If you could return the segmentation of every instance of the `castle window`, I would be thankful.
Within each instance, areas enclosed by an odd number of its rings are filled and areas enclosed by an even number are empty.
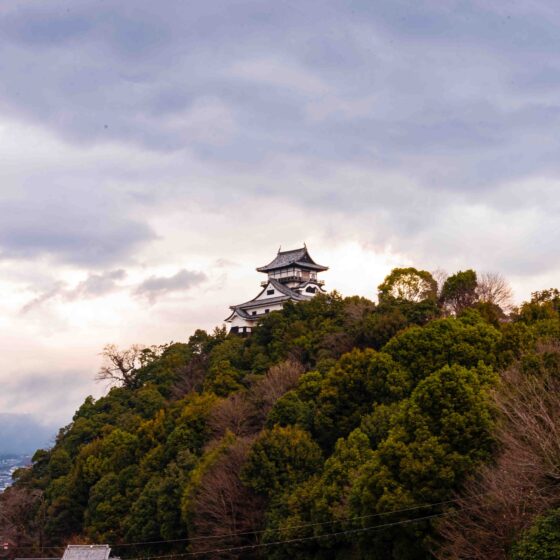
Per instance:
[[[275,293],[274,289],[270,289],[266,291],[267,295],[273,295]]]
[[[252,311],[252,314],[253,316],[257,314],[257,312],[256,311]]]
[[[316,288],[309,286],[306,288],[306,292],[310,293],[314,293],[316,292]]]
[[[265,308],[264,313],[269,313],[270,311],[270,309],[266,309]]]

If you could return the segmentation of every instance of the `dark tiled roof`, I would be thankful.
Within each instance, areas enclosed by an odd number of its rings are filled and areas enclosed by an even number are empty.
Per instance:
[[[276,290],[282,294],[281,296],[274,297],[258,300],[259,296],[268,288],[268,283],[255,298],[246,302],[230,307],[232,309],[241,307],[244,308],[258,307],[271,303],[269,304],[277,303],[291,299],[298,301],[303,301],[309,299],[310,296],[303,295],[291,289],[274,279],[270,279],[269,284],[273,286]]]
[[[295,265],[318,271],[323,271],[329,268],[315,263],[310,256],[306,247],[288,251],[279,251],[275,259],[265,266],[255,269],[260,272],[266,272]]]
[[[291,289],[277,280],[272,278],[268,281],[275,289],[281,293],[294,299],[305,299],[301,294]]]
[[[296,299],[290,297],[286,295],[280,295],[282,296],[272,297],[261,300],[251,300],[247,302],[234,306],[234,308],[239,309],[250,309],[264,307],[268,305],[272,305],[284,302],[290,299]]]
[[[224,320],[229,321],[236,312],[243,318],[249,320],[256,320],[259,318],[246,312],[251,309],[258,308],[285,302],[290,300],[297,301],[306,301],[312,299],[313,296],[309,295],[301,294],[291,289],[274,279],[270,279],[269,284],[273,286],[276,290],[282,294],[281,296],[274,297],[258,300],[257,298],[267,289],[268,285],[253,299],[238,305],[231,306],[232,314]]]
[[[248,313],[243,309],[239,307],[232,306],[230,309],[232,309],[232,313],[225,319],[224,319],[227,323],[227,321],[231,321],[236,313],[241,317],[249,321],[254,321],[259,320],[257,319],[261,317],[253,316]]]

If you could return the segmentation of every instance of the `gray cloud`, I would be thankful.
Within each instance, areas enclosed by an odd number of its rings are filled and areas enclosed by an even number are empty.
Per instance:
[[[83,402],[85,395],[85,391],[94,389],[91,372],[62,370],[41,372],[33,371],[20,372],[16,375],[2,380],[2,393],[0,397],[0,411],[26,410],[41,411],[33,417],[39,423],[45,426],[59,425],[70,422],[69,412],[73,410]]]
[[[29,301],[21,309],[21,313],[24,314],[43,305],[45,303],[56,298],[62,294],[64,294],[66,290],[66,284],[62,282],[54,282],[52,287]]]
[[[516,232],[517,246],[496,237],[488,223],[485,248],[497,243],[503,261],[534,270],[535,259],[527,260],[524,239],[559,238],[552,224],[558,208],[535,196],[517,197],[515,183],[538,175],[556,181],[559,175],[560,80],[554,78],[560,68],[559,15],[552,2],[513,4],[509,3],[356,2],[349,6],[335,2],[231,3],[224,0],[209,4],[169,0],[164,11],[148,0],[136,0],[134,12],[122,4],[57,0],[7,7],[0,18],[5,78],[0,85],[0,111],[27,122],[38,123],[83,149],[111,143],[136,147],[162,159],[149,173],[123,160],[64,179],[60,189],[57,172],[45,178],[49,191],[64,192],[63,211],[51,204],[4,203],[3,215],[23,214],[25,220],[9,219],[0,226],[0,251],[4,257],[33,258],[40,254],[82,266],[100,266],[130,258],[155,237],[148,221],[170,197],[184,203],[186,216],[193,200],[208,207],[241,207],[245,199],[283,199],[326,218],[337,216],[337,234],[360,224],[360,234],[379,247],[389,247],[420,260],[433,257],[445,262],[469,244],[470,214],[493,220]],[[465,226],[453,236],[454,246],[440,240],[442,224],[451,213]],[[519,223],[520,213],[530,205],[538,219]],[[539,261],[555,267],[548,249]],[[88,191],[66,187],[88,181]],[[39,186],[28,197],[38,198]]]
[[[53,286],[36,297],[23,306],[20,312],[25,313],[39,307],[48,301],[56,299],[63,301],[71,301],[90,298],[100,297],[121,289],[120,281],[126,278],[126,272],[121,269],[99,273],[91,273],[82,281],[77,284],[74,288],[69,288],[64,282],[55,282]]]
[[[118,269],[99,273],[91,273],[82,281],[72,287],[63,282],[54,282],[51,287],[45,290],[22,307],[21,313],[24,314],[41,307],[44,304],[51,301],[66,302],[101,297],[114,292],[126,289],[131,289],[131,285],[124,285],[120,282],[125,279],[128,274],[122,269]],[[185,292],[200,284],[208,278],[205,273],[182,269],[170,277],[158,276],[151,276],[132,289],[132,295],[145,298],[153,303],[160,297],[170,293]]]
[[[481,3],[449,9],[433,3],[354,3],[352,11],[336,3],[290,2],[264,8],[260,2],[195,4],[171,0],[164,12],[146,0],[138,0],[134,14],[124,6],[96,2],[33,4],[6,12],[0,23],[8,59],[1,97],[6,105],[25,117],[46,122],[65,136],[86,143],[115,140],[138,143],[158,151],[193,149],[203,158],[251,163],[281,152],[342,161],[355,160],[401,167],[421,156],[435,160],[434,165],[417,171],[442,189],[465,183],[488,184],[496,172],[502,176],[542,166],[525,155],[531,129],[536,127],[558,146],[555,134],[558,106],[554,98],[560,86],[538,71],[560,48],[555,32],[558,16],[518,12],[504,4],[498,9]],[[556,158],[549,154],[545,163],[557,171]],[[22,75],[22,63],[34,70]],[[507,169],[499,161],[510,160]],[[441,176],[442,161],[447,172]]]
[[[0,211],[3,217],[0,223],[0,259],[32,258],[43,255],[51,256],[58,260],[74,263],[80,265],[98,265],[129,258],[130,252],[136,247],[155,237],[148,226],[125,216],[117,215],[112,209],[92,207],[96,199],[81,199],[80,194],[70,192],[70,199],[62,198],[55,202],[51,200],[0,201]]]
[[[83,281],[78,284],[75,289],[70,292],[70,297],[74,298],[89,297],[95,297],[109,293],[118,288],[118,281],[123,280],[126,276],[126,271],[119,269],[99,274],[91,274]]]
[[[164,277],[153,276],[145,280],[134,290],[134,295],[147,298],[150,302],[154,302],[160,297],[170,293],[181,292],[187,291],[207,280],[207,276],[204,273],[182,269],[172,276]]]
[[[551,62],[544,62],[560,52],[555,18],[538,11],[523,13],[502,3],[499,8],[478,3],[449,9],[433,3],[355,3],[351,11],[334,2],[318,10],[317,2],[290,2],[264,8],[260,2],[204,4],[169,1],[165,13],[146,0],[138,0],[134,13],[123,6],[96,2],[33,4],[6,11],[1,21],[8,68],[0,96],[6,107],[27,118],[46,123],[66,137],[86,143],[115,140],[140,144],[156,151],[193,150],[203,159],[252,163],[280,154],[409,169],[425,186],[447,189],[465,186],[487,188],[498,180],[545,168],[558,173],[558,84],[549,78]],[[534,132],[546,139],[548,147],[535,158]],[[34,71],[21,73],[23,63]]]

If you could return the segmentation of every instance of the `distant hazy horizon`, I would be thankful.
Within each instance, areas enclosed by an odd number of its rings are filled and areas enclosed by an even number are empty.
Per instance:
[[[38,418],[30,414],[0,413],[0,456],[14,454],[31,454],[35,451],[40,448],[50,447],[59,428],[54,425],[43,425]]]

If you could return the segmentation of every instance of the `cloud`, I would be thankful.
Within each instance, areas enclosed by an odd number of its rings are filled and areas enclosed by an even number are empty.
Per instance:
[[[121,289],[123,288],[118,282],[126,278],[126,273],[123,269],[119,269],[100,273],[91,273],[82,281],[77,284],[74,288],[69,288],[64,282],[56,282],[53,287],[45,291],[24,305],[20,311],[24,314],[43,305],[45,302],[56,299],[66,302],[83,299],[100,297]]]
[[[314,96],[324,94],[329,91],[328,85],[308,71],[305,67],[291,61],[272,58],[255,58],[251,59],[235,62],[228,72],[230,76],[251,82],[282,89],[290,90]]]
[[[70,291],[68,295],[71,299],[86,297],[97,297],[111,292],[119,287],[118,282],[126,277],[126,272],[122,269],[118,269],[99,274],[91,274],[83,281],[78,284],[75,289]]]
[[[169,277],[157,276],[152,276],[138,285],[134,292],[135,296],[146,297],[151,303],[155,302],[158,298],[171,293],[184,292],[189,290],[207,280],[206,274],[199,272],[182,269],[175,274]]]
[[[88,146],[110,141],[136,145],[157,152],[190,151],[201,159],[232,168],[241,163],[267,162],[271,157],[296,155],[314,161],[379,166],[392,171],[406,169],[422,187],[441,191],[493,189],[498,182],[543,169],[558,174],[558,83],[551,79],[551,57],[560,51],[560,42],[553,31],[559,19],[553,10],[527,6],[522,10],[505,4],[490,7],[480,3],[450,9],[434,3],[396,5],[389,2],[357,3],[351,10],[332,2],[318,14],[314,3],[288,2],[263,11],[259,2],[246,2],[234,8],[227,3],[189,5],[171,0],[165,13],[146,0],[138,0],[134,13],[119,5],[87,1],[78,5],[58,2],[7,9],[0,20],[7,63],[0,99],[4,112],[48,126],[67,140]],[[296,189],[286,185],[286,194],[294,195]],[[526,37],[521,47],[515,37]],[[23,65],[34,70],[22,74]]]
[[[70,302],[102,297],[120,291],[131,290],[133,295],[147,299],[152,303],[161,297],[170,293],[182,292],[190,290],[209,278],[202,272],[191,271],[184,269],[169,277],[153,275],[140,283],[134,288],[130,285],[124,285],[120,282],[128,276],[124,269],[118,269],[99,273],[91,273],[83,280],[72,287],[63,282],[54,282],[52,286],[29,301],[21,309],[21,313],[25,314],[40,307],[47,302],[55,301],[62,302]],[[216,263],[219,269],[230,265],[227,261],[223,263]]]
[[[21,309],[21,313],[24,314],[34,309],[39,307],[50,300],[54,299],[60,295],[65,293],[65,283],[61,282],[55,282],[51,288],[43,292],[42,293],[26,303]]]
[[[23,368],[18,355],[26,353],[29,340],[45,345],[36,354],[67,372],[66,358],[78,339],[92,345],[71,367],[84,371],[95,361],[96,349],[112,339],[121,344],[184,333],[186,325],[211,327],[222,319],[227,306],[253,296],[254,266],[264,263],[280,244],[285,248],[307,241],[314,252],[326,251],[333,278],[355,258],[364,260],[365,273],[337,277],[340,288],[370,296],[388,267],[402,263],[428,268],[499,270],[513,277],[520,296],[560,280],[558,212],[560,93],[560,15],[553,2],[352,2],[267,2],[190,2],[167,0],[165,10],[149,0],[135,0],[133,11],[123,2],[53,0],[46,2],[4,3],[0,11],[0,43],[3,78],[0,84],[0,213],[0,264],[2,275],[0,326],[13,335],[1,369],[5,376],[31,375],[39,368]],[[147,311],[146,301],[160,303]]]
[[[2,380],[3,389],[0,398],[0,411],[7,411],[20,413],[34,411],[36,420],[46,426],[68,421],[68,412],[81,404],[87,394],[85,391],[95,389],[89,373],[75,370],[58,371],[29,371],[21,372],[16,376]]]
[[[2,189],[0,196],[0,260],[48,259],[52,265],[70,264],[86,268],[103,267],[108,264],[130,262],[132,253],[157,238],[142,211],[150,199],[135,182],[138,176],[155,164],[153,158],[117,145],[102,145],[85,150],[66,144],[43,127],[22,124],[13,119],[3,120],[0,115],[0,150],[5,154],[5,164],[0,170]]]
[[[68,208],[63,197],[57,202],[50,200],[0,201],[0,211],[3,217],[0,223],[0,259],[28,259],[45,255],[61,261],[84,265],[101,265],[127,258],[135,247],[153,238],[153,233],[148,226],[132,219],[121,216],[110,210],[100,209],[90,205],[92,201],[77,199],[71,195],[81,205]]]
[[[224,146],[232,140],[236,131],[236,125],[234,116],[230,107],[218,99],[208,98],[197,99],[186,111],[168,116],[158,116],[154,121],[155,126],[167,125],[167,130],[183,138],[185,142],[196,142],[211,146]]]

